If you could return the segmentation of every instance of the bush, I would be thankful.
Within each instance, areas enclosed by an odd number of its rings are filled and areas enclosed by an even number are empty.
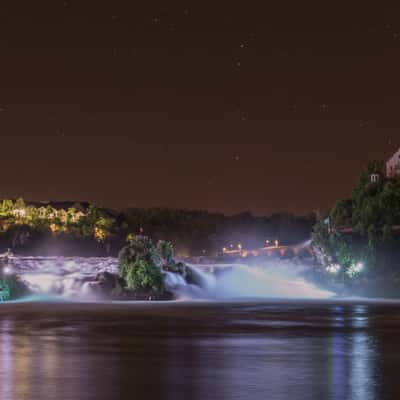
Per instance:
[[[157,244],[157,249],[161,259],[163,266],[169,266],[174,263],[173,256],[174,256],[173,245],[169,242],[163,240],[159,240]]]
[[[160,293],[164,291],[164,283],[163,274],[161,266],[161,262],[162,258],[159,251],[150,238],[143,236],[136,236],[122,249],[119,255],[119,273],[126,281],[128,289],[139,291],[152,291]]]
[[[137,263],[133,263],[126,266],[127,272],[125,278],[127,285],[129,289],[141,291],[141,290],[159,292],[164,292],[164,287],[163,274],[159,267],[148,263],[143,260],[139,260]]]
[[[15,300],[28,295],[31,293],[27,287],[19,277],[15,275],[11,275],[9,276],[4,276],[0,277],[1,296],[4,301]]]

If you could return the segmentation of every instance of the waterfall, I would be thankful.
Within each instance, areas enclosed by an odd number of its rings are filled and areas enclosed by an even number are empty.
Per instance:
[[[202,281],[200,284],[206,294],[206,298],[219,299],[262,298],[286,298],[319,299],[333,297],[333,293],[319,288],[301,277],[301,273],[305,267],[297,267],[292,264],[278,263],[271,262],[262,266],[251,266],[243,264],[237,264],[215,265],[211,268],[213,272],[206,272],[210,270],[210,266],[198,266],[192,265],[189,267],[202,277]]]
[[[189,265],[191,280],[190,284],[179,274],[167,271],[165,275],[165,284],[167,289],[175,294],[177,298],[196,299],[226,299],[261,298],[307,298],[311,299],[332,297],[333,293],[320,289],[300,276],[304,268],[289,263],[285,264],[279,261],[272,261],[266,264],[258,266],[252,266],[241,264]],[[105,271],[117,274],[118,268],[118,260],[114,258],[46,257],[15,257],[12,261],[14,271],[24,280],[32,291],[39,294],[55,294],[70,299],[74,299],[87,296],[90,292],[97,274]]]
[[[97,274],[104,271],[116,273],[118,269],[118,261],[114,258],[108,258],[60,257],[14,257],[11,259],[13,272],[17,274],[25,282],[32,292],[39,294],[52,294],[61,296],[70,299],[75,298],[82,295],[87,296],[89,293],[88,283],[95,280]]]

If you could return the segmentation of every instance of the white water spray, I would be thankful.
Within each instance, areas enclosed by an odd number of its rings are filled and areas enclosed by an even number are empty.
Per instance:
[[[237,264],[190,265],[194,283],[188,284],[181,275],[170,272],[165,272],[165,282],[167,289],[180,298],[203,299],[275,298],[292,298],[317,299],[333,297],[333,293],[318,288],[301,277],[301,273],[304,269],[293,264],[280,261],[276,261],[260,266],[253,266]],[[106,271],[116,273],[118,269],[118,261],[114,258],[82,258],[78,257],[68,258],[57,257],[45,258],[23,258],[16,257],[13,261],[13,269],[28,285],[35,292],[39,294],[56,294],[66,298],[86,297],[90,292],[90,286],[98,273]]]
[[[211,296],[218,299],[235,298],[289,298],[318,299],[332,297],[333,293],[318,288],[314,285],[302,278],[299,274],[285,266],[252,266],[237,264],[215,276],[215,281],[208,287],[208,291]]]

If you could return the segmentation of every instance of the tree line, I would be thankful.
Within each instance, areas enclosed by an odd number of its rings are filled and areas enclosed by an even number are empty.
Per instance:
[[[314,214],[299,217],[289,213],[282,213],[264,217],[254,216],[248,212],[231,216],[227,216],[221,213],[183,209],[155,208],[134,208],[118,211],[97,207],[91,204],[75,208],[74,203],[62,208],[53,206],[51,202],[44,205],[36,203],[26,202],[22,199],[13,200],[7,199],[0,202],[0,246],[2,250],[9,248],[28,253],[35,248],[37,252],[44,251],[43,243],[57,250],[73,254],[82,252],[81,247],[86,246],[85,255],[116,255],[129,236],[142,233],[156,240],[166,240],[174,244],[177,256],[215,256],[220,253],[223,247],[236,246],[240,243],[242,247],[250,249],[265,246],[267,241],[271,243],[278,239],[282,244],[294,244],[308,239],[316,219]],[[59,247],[52,245],[62,243]]]

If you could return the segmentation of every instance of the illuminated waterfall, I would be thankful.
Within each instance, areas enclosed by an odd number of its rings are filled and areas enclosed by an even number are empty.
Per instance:
[[[271,260],[269,264],[261,266],[251,266],[240,264],[218,265],[190,265],[194,283],[188,284],[181,275],[170,272],[165,272],[165,282],[167,289],[175,294],[177,298],[204,299],[274,298],[330,298],[332,293],[318,288],[301,277],[301,269],[291,265],[274,264]],[[74,257],[70,258],[56,257],[14,257],[12,261],[14,272],[20,276],[35,293],[59,295],[65,298],[74,299],[84,298],[88,292],[88,283],[93,282],[98,273],[106,271],[112,273],[118,273],[118,260],[114,258],[88,258]]]

